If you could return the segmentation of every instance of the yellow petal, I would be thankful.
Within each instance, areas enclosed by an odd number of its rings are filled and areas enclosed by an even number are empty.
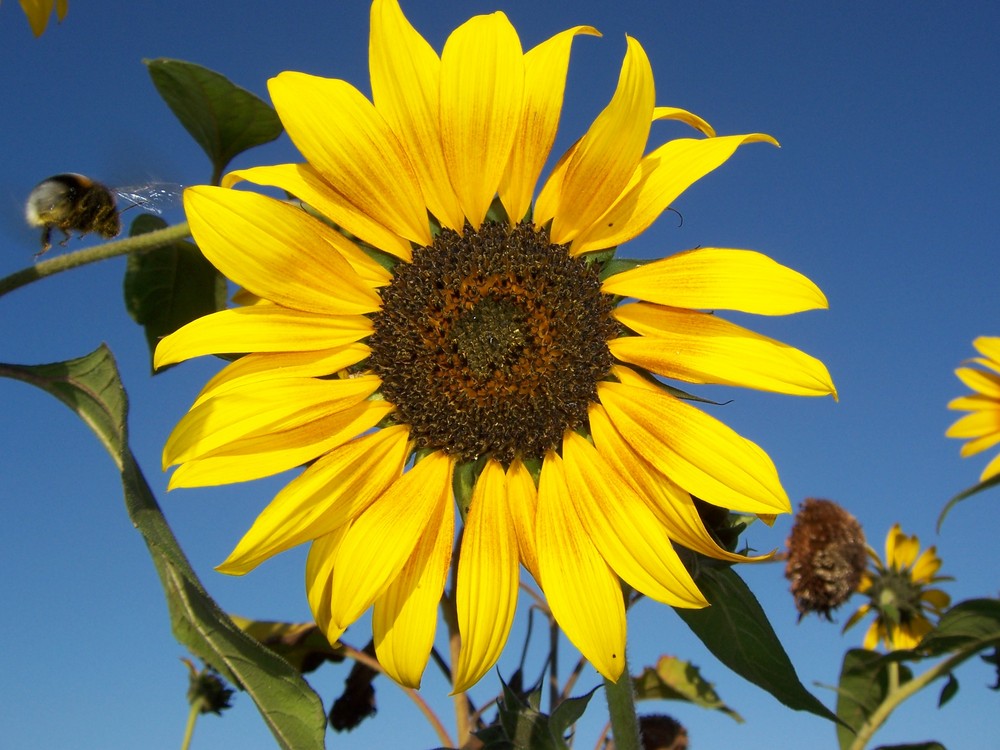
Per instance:
[[[991,460],[984,469],[980,476],[980,480],[981,482],[1000,474],[1000,454],[999,454]]]
[[[877,617],[876,620],[872,622],[867,631],[863,643],[864,650],[873,650],[877,648],[880,636],[887,640],[887,634],[882,633],[882,628],[880,628],[880,621]]]
[[[596,447],[607,462],[649,505],[666,529],[670,538],[690,549],[713,558],[734,562],[742,562],[771,559],[772,555],[751,557],[729,552],[718,545],[708,532],[690,495],[657,471],[628,445],[613,426],[603,406],[597,403],[591,403],[588,410],[590,427]]]
[[[1000,409],[989,409],[970,413],[963,416],[950,426],[946,432],[946,436],[956,438],[970,438],[986,436],[994,436],[1000,441]]]
[[[354,406],[369,397],[382,382],[374,375],[349,379],[323,380],[309,378],[289,378],[232,390],[201,403],[190,410],[179,422],[167,440],[163,453],[164,467],[208,456],[240,439],[272,434],[309,423]]]
[[[818,360],[790,346],[748,330],[710,314],[641,303],[618,306],[613,313],[617,320],[640,335],[623,337],[608,342],[611,353],[618,359],[644,368],[662,376],[693,383],[710,383],[739,386],[793,395],[820,396],[836,393],[827,368]]]
[[[589,536],[611,568],[633,588],[655,600],[677,607],[700,608],[708,604],[674,550],[666,530],[650,509],[586,439],[569,430],[564,437],[563,452],[566,481],[570,499]]]
[[[338,252],[331,252],[333,230],[298,208],[258,194],[209,186],[188,188],[184,194],[184,206],[193,236],[207,259],[226,276],[258,296],[292,309],[337,315],[370,313],[381,309],[381,298],[353,269]]]
[[[479,680],[496,662],[506,642],[514,617],[519,581],[518,545],[513,520],[508,509],[508,494],[504,471],[500,463],[491,458],[476,483],[463,535],[457,573],[456,598],[457,620],[462,643],[458,661],[453,673],[453,692],[464,692]]]
[[[617,681],[623,671],[626,634],[625,608],[619,580],[594,546],[577,515],[569,495],[562,461],[556,453],[550,451],[544,459],[539,486],[537,522],[537,549],[541,583],[550,607],[560,627],[569,639],[598,672],[610,680]]]
[[[212,486],[247,481],[273,475],[304,464],[374,427],[395,409],[388,401],[368,400],[349,408],[288,429],[280,429],[233,441],[224,448],[212,452],[204,458],[189,461],[178,467],[171,476],[168,488]]]
[[[941,567],[941,560],[936,556],[936,547],[932,546],[921,553],[914,564],[911,573],[912,580],[917,583],[929,583]]]
[[[350,526],[344,525],[315,540],[310,547],[306,565],[306,580],[307,596],[314,619],[330,644],[335,644],[346,629],[334,626],[331,621],[331,603],[330,592],[333,573],[333,566],[340,543]]]
[[[552,219],[551,238],[554,243],[567,243],[593,224],[616,200],[631,178],[640,160],[648,138],[655,104],[655,94],[652,70],[645,52],[635,39],[626,36],[627,49],[616,90],[609,104],[577,144],[563,174],[543,187],[536,205],[535,223],[540,225]]]
[[[601,284],[604,292],[675,307],[707,310],[726,309],[765,315],[780,315],[829,307],[825,296],[808,278],[754,251],[716,248],[701,248],[680,253],[609,277]]]
[[[974,347],[982,354],[991,360],[995,363],[1000,363],[1000,337],[992,337],[982,336],[976,338],[973,342]]]
[[[479,228],[496,193],[511,151],[521,118],[524,80],[523,54],[516,31],[501,11],[489,15],[475,16],[451,33],[443,49],[441,61],[440,118],[443,152],[449,175],[465,215],[475,230]]]
[[[439,101],[441,61],[433,49],[405,18],[396,0],[376,0],[371,7],[371,32],[369,48],[369,63],[374,104],[407,149],[407,154],[417,175],[427,207],[442,225],[461,232],[464,225],[464,215],[448,176],[441,140],[439,112]]]
[[[678,108],[672,107],[658,106],[654,108],[653,117],[653,121],[666,120],[673,120],[685,123],[707,136],[711,138],[716,136],[715,130],[702,118],[688,111]]]
[[[363,360],[371,352],[366,345],[355,343],[329,350],[298,352],[255,353],[244,356],[228,365],[209,380],[195,400],[194,405],[232,389],[266,381],[294,377],[321,377],[335,374]]]
[[[536,183],[555,139],[563,101],[571,47],[574,37],[581,34],[601,36],[597,30],[589,26],[577,26],[551,37],[524,55],[524,104],[513,150],[500,184],[499,195],[513,224],[526,216],[530,207]]]
[[[951,597],[946,593],[939,589],[929,589],[921,592],[920,599],[939,613],[950,607]]]
[[[791,512],[791,506],[771,460],[758,446],[698,409],[668,394],[609,382],[600,382],[598,386],[598,395],[614,425],[636,452],[690,493],[710,503],[734,510],[755,513]]]
[[[35,37],[41,36],[46,29],[53,9],[54,0],[20,0],[20,4]],[[62,21],[67,11],[67,0],[59,0],[58,20]]]
[[[961,447],[960,454],[963,457],[968,457],[974,455],[990,448],[1000,443],[1000,431],[994,431],[981,437],[970,440]]]
[[[330,185],[311,165],[302,163],[262,166],[234,171],[227,174],[223,180],[223,187],[230,187],[244,180],[257,185],[277,187],[294,196],[333,223],[372,246],[408,261],[412,256],[411,244],[360,210]],[[373,260],[355,244],[338,232],[324,237],[352,266],[358,274],[373,286],[383,286],[391,280],[391,273]]]
[[[955,372],[961,381],[969,388],[978,393],[993,399],[1000,399],[1000,375],[971,368],[958,368]]]
[[[353,343],[371,334],[373,326],[368,318],[354,315],[332,316],[299,311],[268,304],[225,310],[196,319],[160,341],[154,355],[154,367],[157,368],[206,354],[257,352],[284,352],[329,349]]]
[[[295,72],[284,72],[269,81],[268,87],[275,107],[292,141],[307,160],[338,193],[350,201],[358,210],[397,235],[422,246],[431,245],[431,235],[418,179],[398,139],[383,118],[360,92],[345,81],[317,77]]]
[[[346,525],[380,497],[401,475],[406,459],[409,430],[402,426],[394,426],[359,438],[338,448],[317,461],[298,477],[287,484],[263,511],[226,560],[216,568],[221,572],[233,575],[242,575],[274,555],[311,539],[316,539]]]
[[[643,158],[613,205],[572,241],[571,253],[576,254],[618,246],[641,234],[691,185],[727,161],[740,145],[762,141],[778,145],[772,137],[762,134],[750,134],[703,139],[674,139],[658,148]]]
[[[355,521],[340,547],[336,564],[337,574],[332,585],[333,622],[340,628],[354,622],[379,597],[386,591],[413,553],[428,525],[438,523],[444,516],[443,505],[450,502],[453,460],[439,450],[425,457],[393,484]]]
[[[398,683],[407,687],[418,688],[433,645],[438,609],[448,572],[454,538],[454,510],[451,503],[446,501],[434,508],[434,514],[430,516],[411,556],[385,592],[375,600],[372,619],[373,637],[378,661],[387,674]]]
[[[1000,410],[1000,401],[983,395],[976,394],[954,398],[948,404],[948,408],[954,410],[972,411],[987,410]]]
[[[540,582],[535,541],[535,520],[537,508],[537,489],[530,473],[519,458],[515,458],[508,469],[506,479],[509,511],[516,531],[520,561],[536,581]]]

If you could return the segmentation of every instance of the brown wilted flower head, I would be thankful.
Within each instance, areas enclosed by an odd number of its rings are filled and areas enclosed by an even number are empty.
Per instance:
[[[867,563],[866,543],[862,528],[853,516],[833,501],[809,498],[802,503],[798,512],[787,544],[788,552],[785,574],[789,581],[800,619],[809,612],[816,612],[830,620],[830,613],[844,602],[857,590]]]
[[[666,714],[645,714],[639,717],[641,742],[643,750],[688,750],[689,744],[687,729],[679,722]],[[614,740],[610,739],[604,744],[604,750],[615,750]]]

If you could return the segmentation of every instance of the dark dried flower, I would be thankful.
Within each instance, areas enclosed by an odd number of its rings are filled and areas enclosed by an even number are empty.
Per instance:
[[[789,581],[800,619],[809,612],[816,612],[830,620],[830,613],[844,602],[857,590],[867,563],[865,539],[862,528],[854,516],[832,501],[810,498],[803,502],[798,512],[787,544],[788,552],[785,574]]]

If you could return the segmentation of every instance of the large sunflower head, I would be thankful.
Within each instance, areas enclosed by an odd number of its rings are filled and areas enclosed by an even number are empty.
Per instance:
[[[884,562],[872,549],[868,550],[872,565],[863,576],[857,591],[869,598],[852,616],[844,626],[845,631],[871,612],[875,612],[875,618],[867,630],[863,645],[865,649],[874,650],[880,642],[889,650],[913,649],[933,627],[933,623],[950,604],[950,596],[942,590],[929,587],[933,584],[952,579],[936,575],[942,564],[933,545],[921,553],[918,537],[905,535],[897,523],[890,529],[886,541]]]
[[[371,606],[377,655],[384,669],[401,684],[418,685],[433,642],[437,611],[452,563],[457,499],[465,526],[448,597],[456,609],[462,649],[452,674],[456,691],[468,687],[496,662],[512,623],[521,563],[541,586],[560,626],[601,674],[616,680],[622,670],[626,626],[621,581],[661,603],[692,608],[707,604],[673,545],[730,561],[747,559],[723,550],[705,529],[691,496],[724,508],[765,515],[791,510],[772,463],[763,451],[662,384],[655,375],[690,383],[719,383],[801,395],[834,393],[828,371],[817,359],[704,311],[729,310],[774,315],[827,306],[824,296],[809,279],[753,251],[703,247],[644,265],[613,260],[613,249],[642,233],[688,186],[721,164],[743,143],[775,141],[763,134],[716,137],[705,121],[680,109],[656,106],[652,70],[640,43],[629,37],[618,85],[609,104],[534,191],[556,136],[571,45],[577,36],[598,34],[584,25],[560,33],[526,52],[503,13],[474,17],[451,33],[440,56],[410,25],[395,0],[375,0],[371,13],[370,63],[372,102],[348,82],[285,72],[268,83],[274,105],[305,162],[234,171],[221,187],[195,187],[184,194],[193,235],[209,260],[246,290],[247,304],[197,320],[159,343],[157,366],[211,353],[244,353],[209,382],[166,443],[164,465],[178,465],[171,486],[195,486],[243,481],[307,465],[270,503],[219,570],[240,575],[280,551],[308,541],[307,594],[317,621],[332,641]],[[648,149],[649,126],[656,119],[678,119],[708,137],[679,139]],[[282,189],[299,201],[293,204],[231,187],[240,180]]]
[[[961,448],[962,457],[974,455],[1000,443],[1000,337],[979,337],[972,343],[982,356],[972,359],[969,364],[978,364],[982,369],[967,366],[956,369],[956,374],[963,383],[973,390],[973,394],[953,399],[948,405],[949,409],[969,412],[956,421],[946,432],[946,436],[968,440]],[[1000,453],[990,461],[981,473],[980,480],[985,481],[1000,474]]]

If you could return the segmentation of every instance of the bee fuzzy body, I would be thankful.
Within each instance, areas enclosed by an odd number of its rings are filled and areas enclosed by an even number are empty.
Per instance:
[[[42,228],[40,255],[51,247],[52,230],[59,229],[64,236],[59,245],[65,245],[71,237],[70,232],[74,230],[79,232],[81,236],[94,232],[108,239],[117,236],[121,230],[121,223],[115,197],[109,188],[83,175],[74,173],[65,173],[50,177],[38,184],[30,193],[25,209],[25,217],[29,225]]]

